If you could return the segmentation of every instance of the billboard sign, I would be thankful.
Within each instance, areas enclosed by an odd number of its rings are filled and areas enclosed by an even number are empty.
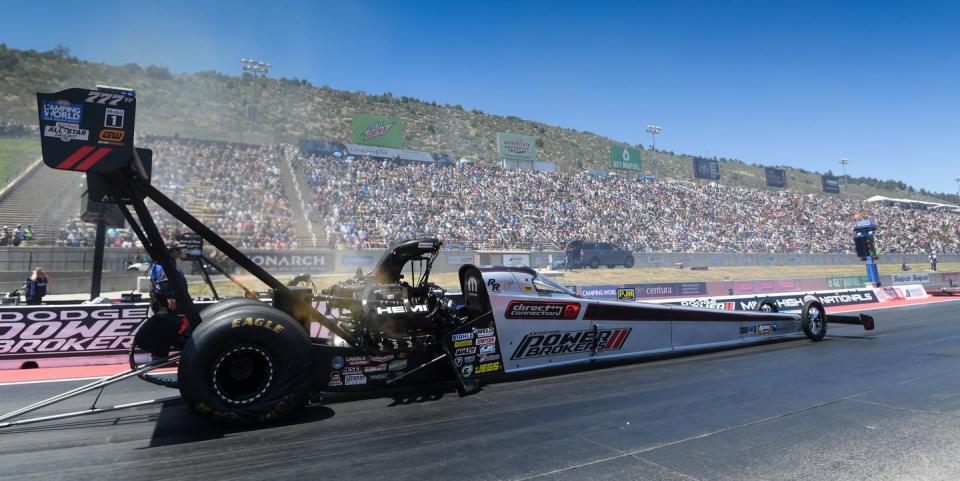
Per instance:
[[[613,145],[610,147],[611,165],[611,169],[627,170],[639,172],[642,167],[642,162],[640,152],[638,149]]]
[[[518,162],[535,162],[537,159],[537,153],[535,141],[533,137],[527,135],[497,132],[497,143],[499,158],[502,160]]]
[[[823,175],[821,179],[823,192],[828,193],[840,193],[838,178],[832,175]]]
[[[352,120],[352,142],[356,144],[371,145],[398,149],[402,147],[403,139],[403,129],[402,122],[398,119],[389,118],[367,115],[355,115]]]
[[[693,166],[695,178],[701,179],[716,180],[720,180],[719,165],[718,160],[695,157],[693,160]]]
[[[787,187],[787,178],[785,170],[771,167],[767,167],[765,170],[766,185],[772,187]]]

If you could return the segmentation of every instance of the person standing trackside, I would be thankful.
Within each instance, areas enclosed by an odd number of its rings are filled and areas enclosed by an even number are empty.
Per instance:
[[[42,299],[47,293],[47,288],[51,282],[51,278],[44,271],[41,267],[36,267],[31,276],[27,279],[26,286],[25,295],[28,305],[39,305],[42,303]]]
[[[937,257],[935,253],[931,253],[929,257],[930,265],[932,270],[936,272],[937,270]]]

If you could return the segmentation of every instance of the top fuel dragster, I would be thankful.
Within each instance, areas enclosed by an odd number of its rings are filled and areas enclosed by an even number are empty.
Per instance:
[[[123,89],[100,88],[96,90],[72,89],[38,96],[41,131],[44,162],[54,168],[87,172],[90,198],[117,205],[149,253],[169,273],[174,265],[143,201],[148,197],[272,289],[271,303],[245,298],[230,299],[198,309],[177,276],[170,276],[180,313],[189,323],[189,329],[180,333],[177,315],[153,315],[137,333],[136,347],[153,354],[156,361],[138,366],[131,351],[131,370],[0,417],[0,427],[33,420],[11,420],[54,402],[133,376],[178,389],[188,407],[205,418],[232,423],[267,422],[294,414],[318,393],[374,390],[438,380],[452,380],[461,396],[479,391],[482,381],[505,374],[680,351],[742,344],[803,334],[815,342],[825,338],[828,322],[854,324],[873,330],[873,319],[868,316],[828,316],[818,299],[809,296],[799,313],[779,313],[773,301],[761,301],[757,312],[720,310],[582,298],[530,268],[461,266],[458,274],[462,297],[450,295],[429,280],[431,267],[443,243],[430,237],[392,243],[371,273],[343,282],[321,292],[284,285],[149,184],[149,150],[133,148],[134,93]],[[155,377],[149,371],[177,364],[177,380]],[[321,323],[324,336],[310,337],[310,323]],[[106,115],[127,119],[103,128]]]

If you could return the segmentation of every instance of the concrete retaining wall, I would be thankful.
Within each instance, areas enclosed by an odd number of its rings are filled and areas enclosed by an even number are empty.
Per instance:
[[[693,266],[772,266],[795,265],[850,265],[862,263],[854,254],[746,254],[722,253],[634,253],[637,268],[654,267],[673,267],[680,263],[686,268]],[[38,265],[50,271],[89,272],[93,262],[93,248],[33,247],[1,247],[0,252],[0,272],[28,272]],[[281,270],[289,272],[336,273],[354,273],[358,267],[365,271],[370,271],[385,250],[379,249],[355,250],[246,251],[251,256],[286,258],[323,258],[323,262],[304,262],[303,266],[288,266]],[[542,268],[563,257],[563,253],[554,251],[442,251],[434,265],[434,272],[454,272],[463,264],[498,265],[508,263],[510,259],[527,261],[532,267]],[[107,248],[105,252],[104,268],[105,272],[121,272],[144,252],[140,249],[119,249]],[[927,264],[926,255],[881,255],[880,262],[886,264]],[[940,255],[940,263],[960,263],[960,255]],[[266,266],[272,272],[279,271]]]

